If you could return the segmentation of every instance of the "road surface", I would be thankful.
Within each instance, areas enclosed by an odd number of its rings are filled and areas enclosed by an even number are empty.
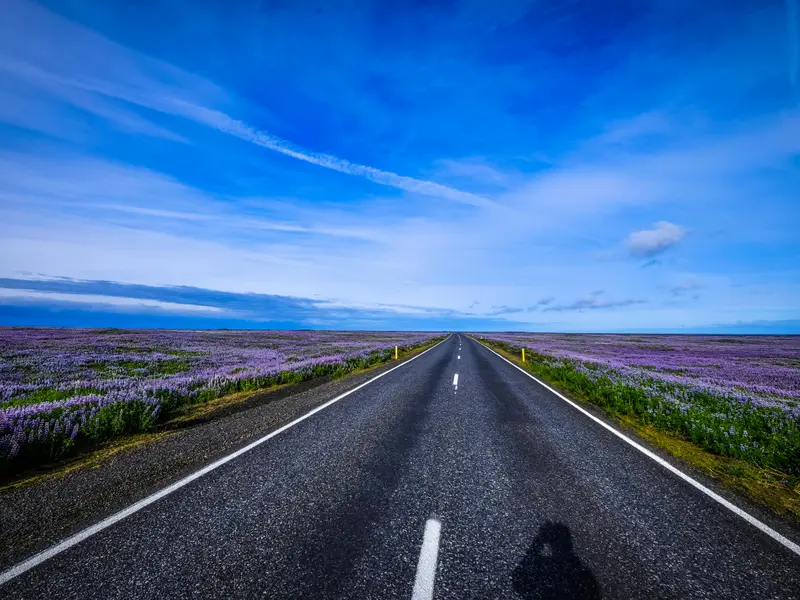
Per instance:
[[[1,598],[416,598],[800,598],[800,556],[641,453],[475,341],[455,334],[434,348],[153,503],[16,576],[0,586]]]

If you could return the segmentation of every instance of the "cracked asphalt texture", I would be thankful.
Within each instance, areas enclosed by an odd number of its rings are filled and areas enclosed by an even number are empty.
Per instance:
[[[0,587],[2,598],[410,598],[426,519],[436,517],[442,524],[434,598],[800,598],[800,558],[640,453],[474,341],[455,334],[434,349],[210,473]],[[452,384],[454,373],[459,373],[458,390]]]

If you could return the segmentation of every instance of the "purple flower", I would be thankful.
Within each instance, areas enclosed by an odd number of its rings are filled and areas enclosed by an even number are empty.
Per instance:
[[[151,421],[158,420],[163,400],[178,403],[214,397],[234,391],[255,389],[274,383],[273,377],[288,370],[307,374],[319,367],[329,369],[401,346],[417,345],[436,337],[435,333],[363,332],[288,332],[142,331],[126,330],[107,332],[83,329],[0,329],[0,345],[11,359],[0,359],[0,444],[4,444],[4,436],[13,434],[20,444],[49,440],[54,435],[68,435],[72,438],[96,418],[99,411],[122,403],[140,403],[150,408]],[[11,447],[3,445],[3,453]]]

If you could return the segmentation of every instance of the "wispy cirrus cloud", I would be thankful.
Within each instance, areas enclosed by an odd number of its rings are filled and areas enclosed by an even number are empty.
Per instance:
[[[493,306],[492,305],[491,310],[488,314],[490,316],[497,316],[515,314],[524,312],[525,308],[503,305]]]
[[[258,129],[221,111],[198,103],[204,96],[217,102],[224,101],[226,96],[213,84],[154,59],[150,59],[23,0],[10,0],[7,12],[28,25],[24,37],[10,27],[0,29],[0,33],[7,34],[6,42],[0,46],[0,71],[41,87],[78,107],[115,120],[121,126],[132,126],[137,130],[182,140],[181,136],[170,133],[122,109],[112,109],[107,99],[116,99],[167,114],[183,117],[292,158],[327,169],[365,179],[378,184],[409,192],[485,208],[499,206],[495,201],[431,181],[427,181],[352,162],[334,155],[310,151],[263,130]],[[65,56],[56,53],[47,56],[45,44],[53,44],[53,32],[59,37],[69,37],[69,42],[77,51]],[[40,36],[30,32],[39,28]],[[135,68],[144,64],[148,69]]]
[[[553,296],[547,296],[537,301],[535,305],[528,307],[528,311],[534,311],[542,309],[544,307],[551,305],[557,299]]]
[[[673,296],[682,296],[690,293],[699,291],[705,287],[703,283],[696,279],[687,279],[670,287],[669,290]],[[698,297],[696,293],[694,297]]]
[[[127,224],[161,230],[175,230],[173,224],[182,222],[181,231],[193,231],[187,227],[203,228],[214,227],[224,231],[242,232],[253,231],[272,231],[285,234],[320,235],[377,242],[387,239],[387,232],[378,227],[357,226],[330,210],[306,211],[301,220],[289,216],[302,211],[279,207],[268,212],[262,209],[245,214],[236,206],[242,199],[222,194],[213,194],[186,184],[162,173],[145,168],[90,157],[74,156],[69,158],[31,157],[18,153],[5,153],[0,150],[0,197],[6,204],[6,210],[23,206],[82,214],[92,214],[95,219],[116,222],[128,214]]]
[[[643,304],[647,302],[642,299],[630,299],[614,300],[601,297],[604,293],[601,289],[588,295],[569,304],[555,305],[548,305],[541,309],[545,312],[557,312],[574,311],[579,312],[587,310],[611,309]]]
[[[175,315],[205,320],[206,327],[225,326],[226,321],[233,321],[239,327],[247,323],[291,323],[293,327],[326,327],[353,328],[371,326],[385,329],[400,319],[406,327],[425,329],[446,329],[454,326],[472,329],[500,323],[495,317],[505,313],[478,315],[442,308],[380,303],[360,306],[328,299],[319,299],[251,293],[235,293],[185,286],[155,286],[124,284],[119,282],[82,280],[60,277],[48,277],[40,275],[23,278],[0,278],[0,311],[20,309],[46,311],[94,311],[123,314],[144,314],[155,316]]]
[[[15,305],[42,305],[49,306],[65,304],[70,304],[86,308],[120,310],[124,312],[137,311],[165,311],[178,314],[203,314],[209,316],[224,315],[226,311],[220,307],[199,305],[182,302],[173,302],[158,300],[150,298],[141,298],[96,294],[62,293],[50,291],[43,291],[20,288],[6,288],[0,287],[0,304]]]

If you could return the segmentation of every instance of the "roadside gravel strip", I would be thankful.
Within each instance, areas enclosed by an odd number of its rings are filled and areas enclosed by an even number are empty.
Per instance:
[[[323,378],[277,390],[257,393],[239,406],[229,407],[209,421],[193,427],[177,430],[167,426],[166,436],[120,452],[102,460],[97,466],[81,467],[63,476],[47,477],[29,484],[0,490],[0,530],[2,537],[0,548],[0,572],[13,565],[190,474],[200,468],[233,452],[254,440],[296,419],[336,397],[353,389],[397,366],[397,362],[390,363],[338,380]],[[401,365],[420,354],[398,361]]]

